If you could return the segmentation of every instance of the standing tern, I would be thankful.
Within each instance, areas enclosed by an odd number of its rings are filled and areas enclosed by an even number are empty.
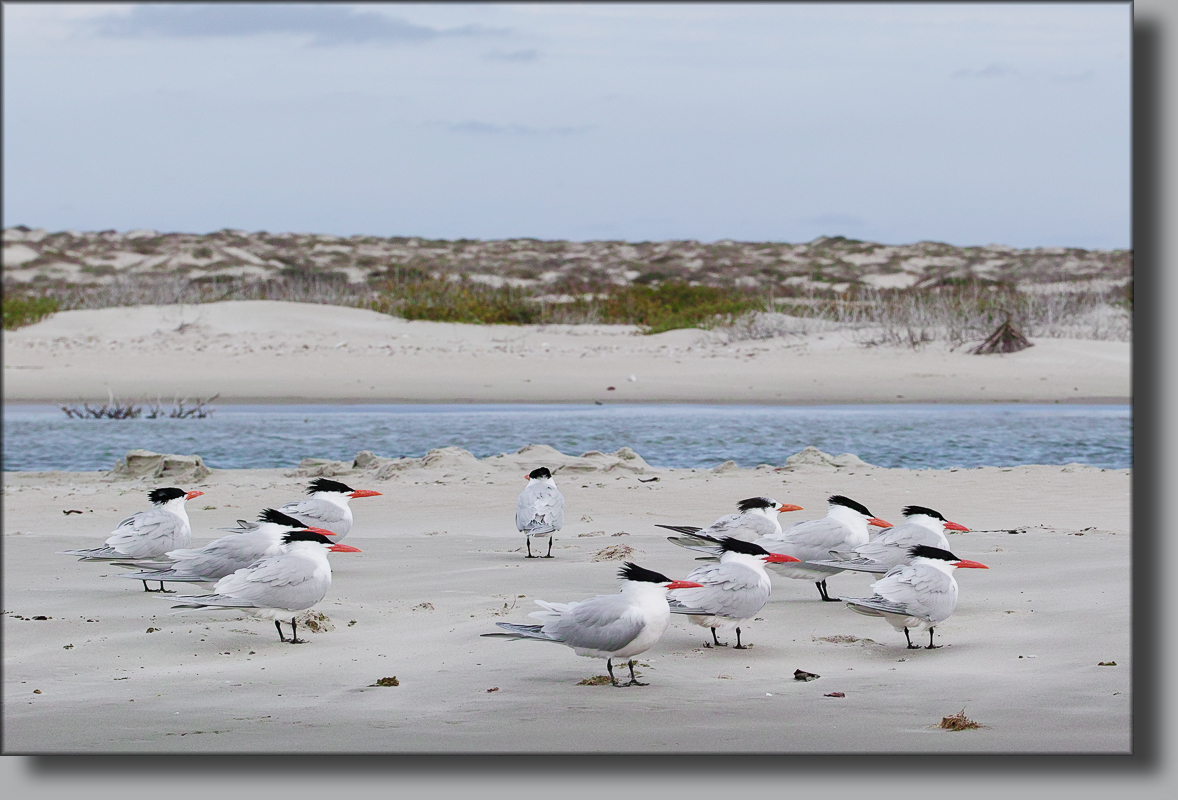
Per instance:
[[[825,580],[844,571],[840,568],[810,563],[829,556],[831,550],[852,548],[869,540],[868,526],[893,527],[875,516],[863,505],[842,495],[828,497],[829,509],[825,518],[800,522],[780,532],[758,538],[755,543],[770,552],[783,553],[794,556],[802,563],[769,564],[767,568],[784,577],[814,581],[823,601],[837,602],[837,598],[829,597]],[[692,533],[669,539],[674,543],[689,549],[710,553],[714,560],[720,556],[720,550],[714,544],[697,538]]]
[[[765,605],[771,595],[771,580],[765,569],[765,564],[796,562],[797,558],[789,555],[769,552],[755,544],[731,537],[713,541],[722,549],[719,564],[707,564],[696,569],[687,576],[687,580],[700,584],[699,588],[677,589],[668,593],[671,612],[677,614],[687,614],[691,623],[710,628],[715,646],[728,646],[718,640],[717,629],[735,629],[737,642],[734,649],[748,649],[741,642],[741,624],[754,617]]]
[[[284,547],[279,554],[265,557],[218,580],[210,594],[178,597],[174,608],[183,609],[179,613],[192,610],[244,609],[257,616],[273,620],[281,641],[299,645],[306,641],[297,638],[296,616],[291,616],[292,635],[289,640],[285,638],[279,619],[285,619],[288,614],[311,608],[323,599],[331,584],[331,569],[326,552],[362,552],[355,547],[333,542],[324,534],[299,529],[283,536]]]
[[[667,599],[667,591],[679,589],[700,588],[701,584],[690,581],[674,581],[659,573],[626,562],[619,574],[622,579],[620,593],[611,595],[600,595],[583,601],[564,604],[534,601],[544,609],[528,615],[544,622],[539,625],[495,623],[508,632],[481,634],[486,637],[557,642],[572,648],[577,655],[607,659],[607,671],[614,686],[644,686],[635,677],[633,656],[644,652],[657,643],[669,626],[671,614]],[[628,659],[630,682],[619,684],[611,667],[614,657]]]
[[[524,534],[527,547],[527,558],[552,558],[551,552],[554,533],[562,528],[564,515],[564,497],[557,488],[550,472],[546,467],[540,467],[527,474],[528,483],[517,499],[516,516],[516,528]],[[546,556],[533,556],[530,549],[530,538],[548,538],[548,549]]]
[[[906,520],[903,524],[882,531],[869,541],[848,550],[833,550],[829,553],[834,559],[811,562],[818,564],[850,570],[882,574],[896,566],[911,563],[910,549],[917,545],[925,545],[949,551],[949,543],[944,531],[949,530],[967,533],[968,528],[956,522],[948,521],[939,512],[923,506],[911,505],[904,508],[902,512]]]
[[[284,504],[278,510],[308,525],[324,528],[333,532],[339,542],[348,535],[353,523],[353,515],[349,505],[351,499],[376,496],[381,496],[380,492],[369,490],[355,490],[343,483],[325,478],[318,478],[311,481],[307,490],[309,497]]]
[[[856,612],[870,616],[882,617],[897,630],[904,630],[908,649],[920,649],[911,642],[910,631],[929,631],[929,643],[925,649],[936,649],[933,640],[934,627],[953,613],[958,599],[958,586],[953,574],[955,568],[989,569],[984,564],[959,558],[948,550],[916,544],[911,550],[911,564],[893,567],[884,577],[872,584],[874,595],[869,598],[838,598]]]
[[[212,583],[265,557],[278,555],[284,548],[283,536],[298,530],[306,530],[328,536],[336,535],[326,529],[311,527],[274,509],[266,509],[260,514],[258,523],[238,520],[238,528],[222,528],[232,532],[199,548],[171,550],[166,555],[172,562],[161,564],[155,569],[149,566],[147,571],[119,576],[123,578],[168,582]]]
[[[62,554],[79,556],[80,561],[158,560],[170,550],[187,547],[190,542],[191,528],[185,505],[186,501],[205,494],[198,490],[187,491],[172,486],[149,491],[148,498],[154,507],[134,514],[121,521],[102,546],[97,548],[63,551]],[[169,593],[161,581],[159,590],[151,590],[143,579],[144,591]]]
[[[657,526],[680,533],[715,538],[729,536],[749,541],[753,541],[762,537],[781,533],[782,529],[777,514],[803,510],[801,506],[778,502],[768,497],[751,497],[738,502],[738,513],[723,515],[706,528],[657,524]]]

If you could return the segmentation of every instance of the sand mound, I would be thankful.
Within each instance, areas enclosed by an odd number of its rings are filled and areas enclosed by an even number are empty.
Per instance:
[[[854,454],[846,453],[835,456],[824,452],[813,446],[809,446],[786,459],[786,467],[793,468],[819,467],[824,468],[866,467],[874,466],[864,461]]]
[[[162,454],[142,449],[135,449],[128,452],[124,459],[119,459],[107,476],[118,479],[133,479],[148,478],[154,480],[167,480],[176,483],[190,483],[200,481],[212,474],[212,470],[206,466],[199,455]]]

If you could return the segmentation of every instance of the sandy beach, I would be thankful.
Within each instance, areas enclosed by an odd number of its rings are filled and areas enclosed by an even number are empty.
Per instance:
[[[391,466],[327,466],[341,481],[384,494],[354,502],[356,525],[348,539],[364,553],[333,555],[334,583],[321,607],[331,626],[299,647],[279,644],[272,623],[226,612],[171,615],[169,604],[105,564],[81,563],[56,551],[100,543],[118,520],[143,507],[148,483],[96,473],[4,473],[5,749],[11,753],[423,752],[1130,753],[1130,473],[1073,465],[938,471],[817,467],[711,470],[653,469],[640,460],[604,455],[581,459],[536,446],[482,461],[452,448]],[[910,502],[931,506],[973,529],[950,537],[956,554],[991,567],[959,575],[961,598],[956,613],[937,628],[939,650],[905,650],[902,636],[885,623],[820,600],[812,583],[776,577],[770,602],[744,632],[749,650],[705,649],[706,631],[677,618],[659,644],[638,658],[646,687],[583,686],[578,681],[604,673],[604,661],[577,657],[564,646],[482,639],[500,621],[526,622],[534,600],[567,601],[615,591],[622,557],[680,578],[696,565],[692,553],[669,544],[656,524],[707,524],[745,497],[764,494],[805,508],[782,517],[784,524],[824,515],[826,496],[838,492],[857,499],[888,520]],[[196,543],[210,540],[219,528],[300,495],[314,469],[222,470],[193,486],[206,494],[189,504]],[[566,523],[550,560],[525,561],[512,516],[523,470],[541,464],[552,466],[567,500]],[[867,594],[870,576],[847,573],[830,579],[832,592],[852,596]],[[982,728],[956,733],[937,728],[941,718],[963,711]],[[795,682],[798,668],[821,678]],[[398,687],[373,686],[395,675]]]
[[[799,320],[800,333],[771,339],[732,341],[724,332],[693,329],[643,336],[632,326],[498,326],[409,321],[359,309],[270,301],[238,301],[203,305],[120,308],[60,312],[42,322],[4,334],[4,402],[51,402],[139,398],[208,397],[219,393],[222,402],[473,402],[706,402],[778,404],[955,402],[1128,402],[1131,395],[1131,343],[1066,339],[1034,339],[1032,348],[1008,355],[978,356],[937,343],[918,349],[864,346],[872,331],[824,330]]]

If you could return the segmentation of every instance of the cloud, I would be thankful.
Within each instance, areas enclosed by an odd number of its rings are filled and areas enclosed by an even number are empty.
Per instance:
[[[130,13],[101,17],[89,23],[97,35],[115,38],[182,38],[243,37],[277,34],[311,37],[311,44],[327,46],[371,42],[398,43],[418,43],[445,37],[495,35],[508,32],[479,25],[469,25],[445,29],[415,24],[403,19],[336,5],[226,4],[212,5],[136,5],[131,8]]]
[[[426,124],[432,127],[440,127],[451,132],[486,135],[561,136],[574,135],[587,132],[596,126],[591,125],[538,127],[516,124],[497,124],[471,120],[462,122],[432,122]]]
[[[953,73],[953,77],[958,78],[993,78],[1002,77],[1008,75],[1018,75],[1020,71],[1007,65],[993,63],[982,69],[964,69],[958,70]]]
[[[539,55],[539,51],[535,49],[526,49],[509,52],[490,52],[483,55],[484,60],[522,63],[536,61]]]

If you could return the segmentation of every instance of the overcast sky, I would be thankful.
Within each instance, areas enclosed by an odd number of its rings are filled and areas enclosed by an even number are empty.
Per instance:
[[[803,241],[827,234],[894,243],[934,240],[963,245],[1130,247],[1130,4],[930,4],[378,5],[77,5],[4,3],[4,226],[205,232],[223,229],[462,238]]]

